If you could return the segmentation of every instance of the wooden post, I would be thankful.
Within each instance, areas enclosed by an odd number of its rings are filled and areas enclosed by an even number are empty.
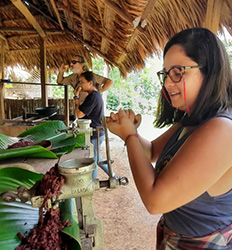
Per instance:
[[[214,33],[216,34],[219,28],[220,19],[222,14],[221,12],[224,1],[225,0],[211,0],[207,1],[207,9],[206,14],[205,23],[204,27],[208,28],[210,30]]]
[[[46,52],[45,43],[44,39],[40,37],[40,66],[41,72],[40,70],[41,76],[41,92],[42,106],[44,107],[48,106],[47,88],[46,85]]]
[[[68,89],[68,85],[65,85],[64,87],[65,103],[64,111],[65,113],[65,123],[68,128],[69,124],[69,102]]]
[[[5,115],[4,100],[4,83],[2,82],[0,82],[0,125],[3,125],[4,123]]]
[[[5,94],[4,93],[5,91],[4,86],[4,82],[0,82],[0,125],[3,125],[4,123],[5,116],[4,99]],[[4,79],[4,62],[5,54],[4,47],[4,43],[2,40],[1,45],[1,64],[0,79]]]
[[[104,105],[104,112],[106,116],[107,97],[107,95],[108,91],[104,91],[102,94],[103,101]],[[109,68],[107,63],[104,63],[103,68],[103,76],[107,78],[109,77]]]

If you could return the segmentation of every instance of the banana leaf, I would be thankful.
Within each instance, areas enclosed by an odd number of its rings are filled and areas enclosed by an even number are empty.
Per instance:
[[[83,147],[85,144],[85,135],[83,134],[77,134],[75,138],[74,138],[72,134],[68,134],[65,132],[61,132],[67,130],[67,128],[65,124],[61,121],[48,121],[44,123],[43,123],[25,131],[18,136],[19,137],[24,137],[35,142],[38,142],[42,140],[50,140],[52,143],[52,150],[56,150],[65,146],[65,147],[70,146],[74,148]]]
[[[60,133],[64,135],[65,134],[68,136],[66,133],[61,132],[62,130],[66,130],[67,128],[65,124],[61,121],[54,120],[56,121],[48,121],[26,130],[19,135],[17,136],[20,137],[26,137],[26,138],[35,142],[37,142],[43,140],[48,139],[60,134]]]
[[[31,157],[56,158],[68,153],[72,152],[74,148],[83,147],[85,144],[85,134],[78,134],[74,138],[72,134],[68,134],[64,132],[67,128],[62,121],[48,121],[27,130],[22,133],[17,137],[12,137],[2,134],[0,134],[0,151],[0,160],[11,158],[19,157],[23,156],[24,157]],[[44,148],[39,146],[34,146],[22,148],[13,149],[7,149],[8,146],[20,140],[24,140],[26,141],[30,140],[36,143],[43,140],[50,140],[52,144],[51,152]]]
[[[27,157],[46,158],[50,158],[54,159],[58,158],[56,154],[46,149],[41,146],[32,146],[28,147],[20,148],[4,150],[0,150],[0,160],[2,160],[19,157]]]
[[[39,217],[39,212],[38,208],[31,207],[29,202],[23,203],[17,200],[14,202],[4,202],[0,197],[0,225],[1,223],[0,232],[0,249],[9,250],[13,250],[21,243],[17,235],[18,231],[23,235],[24,235],[37,225]],[[0,169],[0,193],[10,190],[17,190],[17,186],[25,186],[29,188],[33,186],[37,180],[42,179],[43,175],[16,167],[8,167]],[[80,244],[80,239],[79,230],[78,219],[76,208],[74,204],[74,199],[69,199],[71,200],[67,200],[60,205],[60,210],[62,215],[61,219],[63,220],[68,218],[72,225],[63,229],[62,231],[66,237],[64,238],[68,241],[69,249],[77,250],[81,249]]]

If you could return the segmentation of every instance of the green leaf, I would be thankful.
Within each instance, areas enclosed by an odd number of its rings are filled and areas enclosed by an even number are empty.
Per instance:
[[[39,142],[39,141],[47,139],[56,136],[60,134],[59,130],[63,130],[68,129],[62,121],[47,121],[47,122],[40,124],[25,131],[18,136],[19,137],[26,137],[31,140],[35,142]],[[62,133],[62,134],[66,134],[64,133]]]
[[[74,199],[70,199],[63,201],[65,202],[60,203],[60,209],[62,212],[61,218],[62,220],[63,221],[67,219],[72,223],[72,226],[68,227],[66,227],[61,231],[64,233],[70,237],[71,237],[70,240],[69,249],[81,250],[81,246],[80,233],[78,221],[78,214],[75,203],[75,199],[73,198]]]
[[[25,203],[17,202],[18,201],[9,203],[3,202],[0,198],[0,222],[1,226],[0,231],[0,249],[8,250],[12,250],[16,248],[21,242],[17,235],[19,232],[23,235],[37,225],[39,217],[39,208],[32,208],[29,204]]]
[[[12,202],[4,202],[0,197],[0,249],[7,250],[13,250],[21,243],[17,235],[18,231],[23,235],[37,225],[39,217],[39,209],[31,207],[30,202],[22,203],[18,201]],[[32,187],[35,183],[37,181],[43,178],[43,174],[40,174],[23,169],[15,167],[8,167],[0,169],[0,193],[10,190],[17,190],[17,186],[25,186],[28,188]],[[64,234],[67,235],[68,246],[72,246],[68,249],[80,250],[80,238],[79,231],[78,218],[76,208],[74,203],[74,199],[71,200],[67,200],[61,204],[60,209],[62,215],[61,220],[69,219],[72,225],[63,229]]]
[[[44,158],[50,158],[54,159],[58,158],[55,153],[52,152],[46,149],[41,146],[28,146],[30,147],[18,148],[14,149],[0,150],[0,160],[3,160],[11,158],[23,157],[27,157]]]
[[[43,140],[50,140],[52,143],[52,147],[51,151],[52,151],[58,156],[69,153],[75,148],[73,147],[81,147],[85,145],[85,138],[84,134],[79,134],[74,138],[72,134],[68,134],[65,132],[58,132],[60,131],[68,129],[62,121],[48,121],[44,123],[43,123],[25,131],[18,136],[21,137],[25,137],[35,142],[37,142]]]
[[[21,242],[17,236],[17,233],[20,232],[23,234],[30,231],[38,222],[39,216],[39,212],[38,208],[32,208],[29,203],[22,203],[18,201],[12,202],[4,202],[1,197],[0,200],[0,249],[9,250],[15,249]],[[42,179],[43,175],[19,168],[15,167],[11,167],[7,168],[0,168],[0,193],[10,190],[17,190],[17,187],[22,185],[28,188],[32,187],[36,181]]]
[[[0,133],[0,149],[5,149],[9,146],[7,145],[11,145],[15,143],[16,142],[18,142],[19,138],[15,137],[11,137]]]
[[[37,181],[42,179],[43,178],[43,174],[36,173],[31,171],[16,167],[6,167],[4,168],[0,168],[0,193],[1,193],[7,190],[17,190],[17,187],[21,185],[28,187],[26,188],[31,188],[35,183]]]
[[[0,135],[0,149],[4,149],[6,150],[0,150],[0,160],[11,158],[20,157],[25,157],[50,158],[54,159],[68,153],[72,152],[74,148],[83,147],[85,144],[85,134],[79,134],[74,138],[72,134],[68,134],[65,132],[58,132],[60,131],[68,129],[62,121],[48,121],[27,130],[22,133],[17,137],[11,137],[1,134]],[[44,140],[50,140],[52,144],[51,152],[43,148],[36,146],[22,148],[12,149],[6,149],[10,145],[19,140],[19,139],[30,140],[34,142],[38,142]]]

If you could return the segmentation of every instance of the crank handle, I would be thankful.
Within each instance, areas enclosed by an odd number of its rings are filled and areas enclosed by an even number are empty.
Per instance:
[[[107,180],[99,181],[100,185],[100,188],[106,187],[107,188],[113,189],[120,185],[121,185],[125,186],[129,184],[129,181],[127,177],[121,177],[117,178],[113,177],[111,177]]]

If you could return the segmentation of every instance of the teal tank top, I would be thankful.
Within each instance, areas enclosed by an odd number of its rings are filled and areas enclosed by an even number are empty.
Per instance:
[[[219,196],[213,197],[206,192],[201,195],[194,200],[174,210],[163,215],[166,225],[173,231],[181,235],[196,237],[204,236],[212,233],[216,231],[224,228],[232,223],[232,189],[225,194]],[[193,131],[186,134],[178,140],[178,138],[183,128],[182,126],[181,128],[177,129],[165,146],[163,151],[156,163],[156,174],[159,174],[165,166],[170,160],[188,137]],[[220,114],[215,117],[225,117],[232,120],[232,116],[228,115]],[[207,121],[205,121],[196,127],[198,127]]]

